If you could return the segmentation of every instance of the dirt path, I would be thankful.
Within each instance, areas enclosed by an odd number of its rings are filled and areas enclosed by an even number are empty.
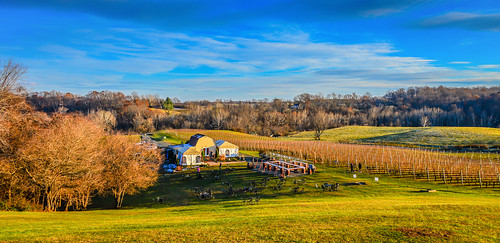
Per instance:
[[[219,166],[219,163],[222,163],[223,165],[232,164],[242,163],[246,163],[246,161],[233,161],[229,162],[207,162],[205,163],[209,166]]]

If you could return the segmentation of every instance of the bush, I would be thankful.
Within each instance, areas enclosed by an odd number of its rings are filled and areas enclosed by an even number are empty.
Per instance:
[[[220,154],[217,159],[216,161],[221,161],[222,162],[226,161],[226,159],[225,155],[221,154]]]

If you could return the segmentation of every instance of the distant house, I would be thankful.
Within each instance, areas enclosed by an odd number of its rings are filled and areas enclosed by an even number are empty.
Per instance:
[[[238,157],[239,153],[239,147],[233,144],[223,140],[219,140],[215,142],[218,150],[219,155],[223,155],[227,158],[236,157]]]

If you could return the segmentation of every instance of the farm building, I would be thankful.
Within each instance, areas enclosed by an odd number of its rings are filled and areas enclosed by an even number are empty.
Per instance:
[[[180,165],[187,166],[198,165],[202,163],[202,156],[208,156],[212,157],[215,156],[216,146],[214,140],[211,138],[201,134],[194,134],[190,139],[188,143],[179,145],[173,145],[169,147],[173,152]]]
[[[211,138],[207,136],[200,134],[194,134],[186,144],[168,146],[173,153],[175,157],[179,162],[179,164],[185,166],[200,165],[202,162],[202,156],[215,158],[217,149],[219,155],[224,155],[226,158],[237,157],[239,156],[239,150],[238,146],[223,140],[219,140],[216,142]]]
[[[219,140],[215,142],[218,150],[219,155],[223,155],[227,158],[236,157],[238,157],[239,153],[239,147],[233,144],[223,140]]]
[[[178,160],[180,165],[186,166],[197,165],[201,164],[201,152],[196,150],[197,149],[189,144],[182,144],[180,145],[176,145],[170,146],[170,149],[172,149],[174,153],[174,154]]]
[[[196,150],[201,152],[206,156],[215,156],[216,150],[216,145],[213,139],[207,136],[200,134],[196,134],[190,137],[189,144],[190,145],[196,148]]]

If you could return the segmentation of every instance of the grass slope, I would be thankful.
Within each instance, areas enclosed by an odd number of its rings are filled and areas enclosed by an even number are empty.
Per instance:
[[[142,241],[249,241],[292,241],[297,242],[326,241],[381,241],[388,242],[411,241],[416,242],[441,241],[498,242],[500,238],[500,198],[499,189],[478,189],[459,187],[380,176],[380,182],[373,182],[374,175],[361,174],[355,179],[341,168],[318,168],[320,173],[305,177],[304,193],[294,194],[290,189],[296,186],[290,177],[281,191],[275,193],[272,188],[277,182],[274,178],[260,191],[261,202],[252,206],[242,202],[253,194],[241,194],[236,198],[228,198],[221,192],[224,188],[220,182],[213,182],[209,171],[216,168],[203,168],[202,172],[208,179],[183,179],[182,173],[163,176],[157,185],[142,194],[125,198],[125,208],[121,210],[98,209],[113,204],[109,199],[97,199],[93,210],[81,212],[1,212],[0,217],[0,241],[123,241],[127,240]],[[222,175],[222,181],[231,181],[236,188],[245,186],[249,180],[259,181],[266,176],[246,169],[244,164],[233,166],[235,170]],[[198,201],[189,191],[194,186],[212,186],[216,192],[216,199],[211,201]],[[342,186],[338,192],[324,192],[315,185],[327,182],[349,183],[356,181],[366,182],[367,186]],[[152,203],[157,196],[166,197],[166,204]],[[422,193],[417,191],[427,188],[437,189],[438,193]]]
[[[156,132],[151,135],[151,138],[158,141],[161,141],[176,145],[179,144],[181,144],[185,142],[185,140],[181,139],[175,135],[170,133],[159,131],[160,132]]]
[[[339,142],[362,143],[391,144],[414,145],[441,146],[458,146],[479,145],[500,146],[500,129],[496,128],[472,127],[429,127],[425,128],[421,127],[383,127],[361,126],[349,126],[339,128],[326,130],[321,137],[322,140]],[[289,139],[298,140],[314,140],[314,132],[302,132],[288,137]]]
[[[172,129],[170,130],[160,130],[153,133],[151,137],[157,141],[161,141],[168,142],[174,144],[179,144],[184,143],[189,140],[191,136],[197,133],[201,133],[210,137],[218,137],[217,135],[223,134],[230,135],[236,135],[242,138],[248,138],[258,140],[260,137],[257,135],[252,135],[244,133],[236,132],[228,130],[210,130],[188,129]]]

